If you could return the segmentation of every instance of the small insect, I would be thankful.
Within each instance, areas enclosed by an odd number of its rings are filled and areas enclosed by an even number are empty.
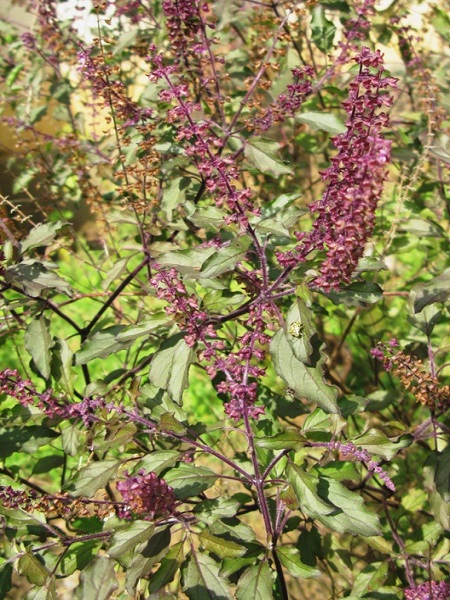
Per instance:
[[[289,327],[289,332],[292,336],[297,338],[301,338],[303,334],[304,326],[300,321],[294,321]]]

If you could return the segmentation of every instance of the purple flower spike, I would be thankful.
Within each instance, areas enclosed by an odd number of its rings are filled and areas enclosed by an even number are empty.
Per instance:
[[[157,517],[165,517],[174,513],[176,500],[173,489],[164,480],[159,478],[154,472],[148,473],[141,469],[136,476],[132,476],[125,472],[126,479],[117,483],[117,488],[122,496],[126,506],[119,509],[119,516],[126,519],[131,518],[132,514],[137,515],[142,515],[145,520],[153,520]]]
[[[450,583],[429,581],[416,586],[410,587],[404,590],[404,600],[450,600]]]

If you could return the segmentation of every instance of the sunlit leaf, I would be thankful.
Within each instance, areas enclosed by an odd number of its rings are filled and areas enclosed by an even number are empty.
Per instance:
[[[379,285],[372,282],[356,282],[344,287],[338,291],[331,291],[324,294],[328,297],[336,304],[344,304],[347,306],[358,306],[362,307],[379,302],[383,299],[383,291]]]
[[[219,568],[217,563],[211,558],[205,554],[201,554],[197,552],[192,552],[188,560],[187,566],[183,571],[183,590],[190,600],[232,600],[233,596],[224,578],[219,575]]]
[[[357,574],[352,590],[352,594],[361,598],[368,593],[377,591],[386,580],[386,577],[388,569],[388,561],[376,562],[368,565],[362,569],[362,571]]]
[[[148,472],[153,472],[158,475],[165,470],[174,466],[182,458],[183,454],[177,451],[171,450],[158,450],[148,454],[141,459],[136,466],[136,471],[143,469]]]
[[[271,600],[273,597],[272,586],[273,588],[273,582],[272,571],[267,563],[267,562],[260,561],[259,563],[247,569],[240,578],[238,584],[236,591],[236,600]]]
[[[150,382],[156,386],[167,391],[175,402],[180,403],[181,401],[184,389],[188,386],[188,376],[189,368],[194,359],[195,354],[192,348],[188,347],[181,335],[175,335],[165,341],[161,346],[151,362],[149,373]]]
[[[19,570],[22,575],[24,575],[29,582],[38,586],[43,586],[46,582],[50,575],[50,573],[40,560],[30,552],[26,552],[19,560]]]
[[[316,403],[326,411],[334,413],[338,413],[337,399],[337,389],[329,384],[325,383],[321,366],[313,367],[308,367],[296,357],[284,331],[281,329],[273,336],[270,347],[270,350],[276,372],[283,378],[289,388],[293,390],[298,398],[303,398],[311,402]]]
[[[303,564],[300,558],[300,552],[296,548],[283,546],[279,546],[277,549],[277,554],[282,564],[293,578],[305,578],[316,577],[320,575],[320,571],[317,569],[307,565]]]
[[[151,577],[149,588],[149,592],[152,594],[156,592],[168,583],[172,581],[179,570],[184,559],[183,541],[173,545],[167,553],[162,559],[159,569]]]
[[[315,46],[324,53],[327,53],[333,46],[334,37],[336,32],[336,27],[333,22],[326,18],[323,8],[319,3],[312,8],[311,31],[311,39]]]
[[[135,554],[130,565],[127,569],[126,578],[126,589],[132,595],[136,587],[140,578],[148,574],[154,565],[160,562],[168,554],[171,540],[170,527],[161,526],[163,527],[155,527],[153,535],[149,538],[147,542],[141,545]]]
[[[303,112],[295,116],[296,120],[308,125],[313,129],[325,131],[334,135],[342,133],[347,129],[344,124],[334,113],[320,112]]]
[[[69,284],[53,271],[58,267],[55,264],[46,262],[45,264],[36,260],[30,259],[8,268],[5,273],[5,280],[9,283],[19,286],[25,293],[34,298],[40,296],[42,292],[47,290],[62,293],[70,296],[72,292]]]
[[[97,490],[103,487],[115,476],[120,463],[115,460],[106,460],[102,461],[96,461],[82,468],[77,472],[72,480],[67,483],[66,487],[71,494],[78,496],[83,496],[92,497]]]
[[[33,248],[50,245],[54,240],[57,234],[67,223],[62,221],[42,223],[34,227],[26,237],[22,240],[20,245],[21,253],[24,253]]]
[[[105,556],[99,556],[82,571],[80,577],[80,582],[75,591],[74,596],[75,600],[110,600],[114,591],[119,587],[114,568],[114,562]]]
[[[36,368],[46,381],[50,376],[52,354],[51,349],[54,344],[49,329],[49,322],[46,318],[42,317],[41,318],[31,321],[25,333],[25,346],[32,358]]]
[[[234,239],[229,245],[222,248],[216,253],[207,259],[202,266],[200,273],[200,277],[205,278],[209,278],[216,277],[228,271],[232,270],[236,266],[237,262],[241,261],[245,256],[251,241],[248,236],[242,236]]]
[[[196,466],[189,464],[181,464],[178,468],[169,470],[164,477],[168,484],[173,488],[178,499],[183,499],[197,495],[209,488],[213,485],[217,478],[216,474],[208,468]]]
[[[365,536],[376,535],[380,533],[380,525],[377,517],[365,508],[363,500],[357,493],[349,491],[343,484],[330,478],[319,477],[307,472],[295,465],[290,465],[288,469],[288,476],[297,496],[300,506],[310,517],[315,518],[331,529],[340,532],[348,532]]]
[[[398,436],[392,440],[379,430],[373,428],[366,431],[363,435],[356,437],[353,441],[356,445],[381,458],[389,461],[402,449],[411,445],[412,441],[412,437],[408,435]]]
[[[120,557],[136,547],[139,544],[150,539],[154,530],[154,525],[146,521],[135,521],[130,525],[115,532],[111,539],[108,550],[108,554],[113,558],[120,560]]]
[[[446,302],[450,295],[450,268],[443,270],[442,274],[435,277],[425,284],[419,284],[415,286],[411,292],[411,296],[414,308],[414,313],[419,313],[427,306],[431,304]]]
[[[251,143],[246,143],[244,151],[245,156],[252,166],[262,173],[268,173],[275,177],[285,174],[292,174],[292,170],[277,157],[279,149],[278,143],[271,140],[259,139],[252,139]]]
[[[246,551],[245,546],[229,540],[214,535],[208,531],[204,531],[198,535],[199,540],[205,549],[221,558],[241,557]]]
[[[99,542],[95,540],[86,540],[88,541],[72,544],[64,554],[61,559],[60,565],[61,573],[65,576],[69,576],[77,570],[81,571],[96,557],[99,546]]]

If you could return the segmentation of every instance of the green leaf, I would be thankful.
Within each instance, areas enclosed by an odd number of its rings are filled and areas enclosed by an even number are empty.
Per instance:
[[[295,464],[290,464],[287,468],[287,477],[293,488],[301,509],[314,518],[318,518],[330,515],[334,512],[335,508],[330,504],[322,500],[319,495],[317,490],[318,482],[318,478],[306,472]]]
[[[72,574],[77,570],[81,571],[94,559],[97,554],[99,546],[99,542],[95,540],[71,544],[68,550],[62,556],[59,566],[62,575],[66,576],[66,577]]]
[[[80,448],[82,435],[81,433],[75,424],[71,424],[64,428],[62,432],[62,443],[63,451],[70,456],[75,456]]]
[[[336,31],[336,28],[333,22],[328,20],[326,17],[322,6],[319,4],[312,9],[311,30],[311,40],[318,49],[325,54],[332,48]]]
[[[180,273],[194,277],[197,276],[204,262],[211,256],[217,254],[217,249],[212,247],[205,248],[192,249],[177,251],[168,251],[156,256],[158,264],[168,267],[174,267]]]
[[[99,451],[102,455],[111,449],[116,449],[127,446],[131,442],[133,441],[134,437],[138,430],[137,426],[131,422],[119,422],[121,421],[107,425],[107,429],[106,436],[99,439],[94,439],[93,445],[93,449]]]
[[[440,225],[434,221],[430,219],[413,218],[406,221],[402,227],[402,232],[407,232],[419,238],[423,238],[427,237],[432,238],[445,238],[445,233]]]
[[[154,533],[145,545],[143,545],[135,555],[130,566],[127,568],[126,579],[126,588],[129,593],[134,596],[135,589],[138,583],[140,578],[148,574],[154,565],[161,561],[168,553],[171,539],[170,527],[156,527]]]
[[[217,535],[222,535],[227,539],[231,539],[239,543],[244,542],[252,542],[256,541],[256,537],[255,533],[251,527],[244,523],[237,517],[231,518],[224,518],[211,523],[210,528],[211,532]]]
[[[13,89],[17,89],[18,88],[13,88],[13,84],[14,84],[21,71],[24,69],[25,65],[23,64],[17,64],[11,69],[6,78],[5,82],[8,87]]]
[[[101,281],[101,286],[104,291],[108,291],[113,281],[121,276],[125,272],[127,263],[128,263],[130,257],[126,257],[117,261],[113,266],[106,274],[105,278]]]
[[[115,460],[107,460],[103,461],[96,461],[80,469],[71,480],[65,486],[70,493],[76,496],[81,496],[92,497],[98,489],[103,488],[115,476],[120,463]]]
[[[241,236],[236,238],[227,246],[223,247],[213,255],[206,260],[202,266],[200,273],[200,278],[212,278],[217,277],[225,272],[233,270],[237,263],[244,259],[248,248],[251,242],[250,238],[247,236]]]
[[[276,551],[281,563],[286,569],[290,575],[296,578],[305,578],[316,577],[321,574],[319,570],[310,566],[303,564],[300,558],[300,553],[296,548],[279,546]]]
[[[155,313],[151,318],[141,322],[141,323],[127,327],[122,325],[118,325],[107,328],[94,334],[83,343],[80,350],[75,355],[75,364],[79,365],[88,363],[95,358],[104,358],[112,354],[129,348],[134,341],[139,338],[148,335],[161,326],[166,324],[171,321],[165,313]]]
[[[27,513],[22,509],[7,509],[0,504],[0,514],[6,516],[9,527],[22,531],[28,526],[35,527],[40,527],[45,521],[45,516],[42,512],[36,511]]]
[[[205,467],[200,467],[189,464],[181,464],[178,468],[170,470],[165,476],[165,481],[173,488],[177,498],[183,500],[189,497],[196,496],[213,485],[217,478],[214,472]]]
[[[173,545],[161,561],[160,567],[151,577],[149,588],[150,594],[153,594],[172,581],[179,570],[184,559],[183,541]]]
[[[178,334],[166,340],[160,347],[158,351],[154,356],[150,366],[149,375],[150,382],[162,389],[166,390],[174,402],[181,403],[183,392],[188,386],[188,376],[189,368],[195,357],[195,353],[193,349],[187,346],[183,338],[182,334]]]
[[[242,571],[248,567],[254,566],[256,564],[260,564],[263,560],[266,553],[264,547],[258,544],[252,544],[250,549],[243,557],[231,558],[225,558],[219,573],[225,577],[229,577],[238,571]]]
[[[438,6],[433,6],[433,16],[431,22],[433,27],[446,42],[450,44],[450,18],[447,12]]]
[[[233,597],[225,580],[219,574],[219,568],[216,562],[207,555],[198,553],[193,551],[188,560],[187,565],[183,570],[183,592],[187,595],[190,600],[232,600]]]
[[[295,120],[308,125],[313,129],[325,131],[333,135],[339,134],[345,132],[346,128],[344,124],[337,116],[331,113],[317,112],[306,112],[296,115]]]
[[[250,219],[250,223],[262,234],[268,234],[275,235],[279,237],[285,237],[289,238],[290,234],[289,229],[282,223],[277,219],[268,218],[263,220],[258,217],[254,217]]]
[[[166,413],[161,414],[157,428],[158,430],[164,433],[169,432],[178,433],[178,434],[186,432],[186,427],[179,421],[175,418],[174,413],[164,412]]]
[[[76,589],[74,596],[75,600],[111,600],[113,593],[118,587],[118,582],[115,573],[114,566],[115,562],[104,556],[99,556],[85,569],[80,573],[80,583]]]
[[[254,440],[257,447],[265,448],[273,450],[295,449],[299,449],[303,446],[306,439],[297,429],[288,429],[274,436],[257,438]]]
[[[117,42],[114,46],[112,53],[115,56],[119,55],[122,51],[128,48],[134,44],[136,40],[138,32],[136,28],[132,28],[132,29],[124,33],[118,38]]]
[[[361,497],[357,494],[350,491],[339,482],[329,478],[316,476],[305,471],[296,465],[289,465],[287,470],[289,480],[293,487],[301,507],[310,517],[315,518],[331,529],[342,533],[347,532],[365,536],[372,536],[380,533],[380,525],[377,517],[368,512]]]
[[[49,331],[49,322],[44,316],[38,319],[31,321],[26,330],[25,335],[25,347],[31,356],[35,367],[45,380],[49,380],[51,369],[51,362],[52,356],[50,350],[54,344]]]
[[[5,563],[0,568],[0,598],[5,598],[7,594],[12,587],[12,578],[13,568],[11,563]]]
[[[44,565],[39,560],[36,556],[30,552],[28,552],[19,559],[19,572],[26,577],[27,580],[31,583],[38,586],[44,586],[50,575],[50,573]]]
[[[320,473],[320,474],[338,481],[358,479],[359,475],[358,470],[353,462],[343,461],[333,461],[323,466],[318,467],[317,469]]]
[[[150,453],[145,456],[138,463],[135,468],[135,472],[143,469],[147,472],[153,472],[159,475],[167,469],[172,467],[181,460],[183,453],[172,450],[158,450]]]
[[[32,125],[39,121],[43,117],[47,114],[48,105],[42,105],[37,107],[36,107],[31,110],[29,120],[30,124]]]
[[[328,431],[331,425],[330,418],[330,414],[326,412],[320,408],[316,408],[313,412],[308,415],[305,420],[302,429],[303,433],[310,432],[319,432]]]
[[[307,308],[306,303],[302,298],[297,298],[295,302],[290,307],[286,316],[286,331],[287,339],[297,359],[310,366],[314,366],[314,360],[313,353],[320,348],[321,342],[317,335],[317,333],[313,323],[311,310]]]
[[[364,501],[358,494],[347,489],[344,485],[337,481],[329,478],[320,478],[318,486],[318,491],[321,497],[336,507],[336,512],[330,516],[326,516],[321,519],[324,524],[337,531],[343,532],[347,531],[354,534],[365,536],[371,536],[380,534],[380,524],[377,516],[369,512],[364,505]]]
[[[427,306],[431,304],[446,302],[450,295],[450,268],[448,268],[440,275],[435,277],[430,281],[424,284],[420,284],[414,287],[410,294],[414,309],[414,313],[419,313]]]
[[[276,177],[286,174],[292,175],[293,171],[278,158],[279,146],[278,142],[271,140],[253,138],[251,143],[245,144],[244,154],[250,164],[260,172],[270,174]]]
[[[151,314],[151,317],[131,326],[126,327],[117,333],[116,340],[122,344],[125,344],[133,341],[141,337],[146,336],[160,327],[170,323],[171,320],[165,312]]]
[[[68,283],[52,271],[58,267],[52,263],[48,263],[44,264],[36,260],[30,259],[8,268],[5,273],[5,279],[7,283],[11,283],[20,287],[28,295],[32,297],[39,297],[44,290],[55,291],[70,296],[72,292]]]
[[[132,550],[139,544],[143,542],[147,542],[151,537],[154,531],[155,527],[147,521],[134,521],[131,525],[119,530],[115,532],[111,539],[110,545],[108,549],[108,554],[112,557],[120,561],[121,556],[126,554],[131,550]]]
[[[54,240],[58,231],[68,223],[61,221],[56,222],[42,223],[35,226],[25,238],[20,242],[20,250],[22,254],[33,248],[50,245]]]
[[[73,353],[68,343],[63,339],[57,337],[52,348],[52,352],[51,375],[63,390],[71,396],[73,392],[74,374],[72,367],[73,363]]]
[[[198,538],[202,545],[207,551],[216,555],[220,558],[233,558],[242,556],[246,551],[246,547],[238,543],[216,536],[208,531],[204,531],[199,534]]]
[[[324,295],[331,299],[333,303],[337,305],[342,303],[348,306],[366,307],[369,304],[373,304],[382,300],[383,298],[383,291],[379,285],[371,282],[356,282],[344,287],[338,291],[332,291],[324,293]]]
[[[438,493],[443,497],[445,501],[450,502],[450,446],[447,446],[443,451],[437,454],[434,479]]]
[[[14,179],[12,190],[14,194],[19,194],[25,191],[34,179],[38,173],[38,169],[33,167],[29,167],[21,171]]]
[[[178,205],[183,203],[185,199],[185,194],[187,179],[182,177],[172,180],[169,186],[164,190],[161,203],[161,207],[168,221],[171,223],[173,211]]]
[[[435,327],[441,320],[443,315],[443,311],[439,309],[435,303],[424,307],[419,313],[414,313],[414,294],[412,291],[409,298],[409,306],[413,314],[407,316],[407,321],[422,332],[428,337],[432,337],[431,336]]]
[[[224,215],[222,211],[214,206],[205,207],[196,207],[195,213],[189,217],[190,221],[196,226],[201,228],[205,228],[211,231],[216,231],[223,225],[224,221]]]
[[[259,561],[256,565],[252,566],[243,573],[238,582],[236,593],[236,600],[273,600],[273,591],[272,593],[273,583],[272,571],[267,562]]]
[[[173,401],[167,392],[157,386],[150,384],[145,384],[140,387],[140,403],[150,410],[153,418],[159,420],[164,419],[169,429],[162,426],[161,422],[159,423],[161,431],[170,430],[171,425],[176,428],[171,431],[185,432],[186,428],[182,423],[187,420],[187,415],[180,405]]]
[[[133,340],[126,342],[122,342],[117,339],[118,334],[126,328],[121,325],[117,325],[105,329],[94,334],[83,343],[79,351],[75,353],[75,365],[87,364],[96,358],[104,358],[112,354],[128,348],[131,344]]]
[[[53,577],[42,587],[34,587],[28,591],[25,597],[25,600],[57,600],[57,593],[54,579]]]
[[[62,467],[64,464],[64,457],[59,454],[53,454],[44,456],[38,459],[32,469],[32,473],[35,474],[49,473],[53,470]]]
[[[46,445],[51,442],[61,434],[47,427],[41,426],[31,426],[27,427],[11,426],[4,429],[0,429],[0,458],[11,456],[15,452],[24,452],[29,454],[33,454],[41,447]]]
[[[366,431],[363,435],[359,436],[353,440],[356,446],[360,447],[367,451],[372,455],[376,455],[385,460],[389,461],[402,449],[410,446],[413,440],[412,436],[408,435],[398,436],[392,440],[379,430],[373,428]]]
[[[432,514],[437,522],[445,529],[450,529],[450,445],[442,453],[436,452],[431,452],[423,468],[424,487],[428,493],[428,497]]]
[[[270,351],[276,372],[294,392],[298,398],[304,398],[309,401],[317,403],[323,410],[333,413],[338,413],[339,411],[337,404],[337,389],[324,382],[322,366],[312,367],[308,367],[301,361],[297,359],[287,338],[287,334],[281,329],[273,336],[270,346]]]
[[[240,505],[237,501],[223,497],[219,497],[219,498],[204,500],[200,503],[196,505],[193,512],[198,516],[199,520],[209,525],[211,525],[220,519],[234,517],[238,510]]]
[[[362,571],[358,573],[354,582],[352,590],[352,594],[357,597],[360,598],[364,597],[366,593],[375,592],[386,582],[388,571],[388,561],[378,562],[372,563],[362,569]]]
[[[51,86],[50,90],[50,94],[51,98],[57,100],[61,104],[67,106],[71,103],[71,98],[72,88],[69,79],[63,79],[59,78],[55,79]],[[63,111],[61,119],[63,120],[68,117],[67,113]]]

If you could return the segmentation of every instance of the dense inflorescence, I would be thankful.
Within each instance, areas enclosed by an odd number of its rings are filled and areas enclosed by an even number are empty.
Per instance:
[[[173,489],[162,479],[160,479],[154,472],[146,473],[143,469],[133,476],[126,472],[126,476],[125,480],[117,482],[117,487],[123,498],[125,504],[118,507],[118,513],[121,518],[130,518],[137,515],[145,520],[153,520],[157,517],[166,517],[174,513],[176,504],[176,498]]]
[[[450,583],[430,581],[416,586],[410,587],[404,591],[404,600],[448,600],[450,597]]]
[[[428,371],[424,370],[422,360],[409,355],[400,350],[395,352],[393,350],[398,344],[396,340],[391,340],[388,345],[380,343],[371,352],[372,356],[381,362],[386,370],[390,371],[399,378],[406,390],[408,390],[413,394],[417,401],[423,405],[433,409],[443,410],[450,405],[450,386],[441,384],[436,376]]]
[[[325,290],[336,289],[343,283],[349,283],[351,276],[363,254],[366,243],[372,233],[375,221],[375,211],[382,192],[390,159],[391,143],[383,138],[382,131],[389,123],[388,113],[381,109],[390,107],[394,98],[386,90],[395,86],[396,79],[384,76],[383,56],[379,51],[372,53],[367,47],[354,59],[360,66],[359,74],[349,85],[349,98],[343,104],[348,116],[345,132],[335,137],[333,142],[338,152],[321,176],[328,185],[321,200],[310,205],[310,212],[317,213],[311,233],[298,233],[299,245],[292,251],[277,254],[280,264],[286,267],[293,267],[304,260],[314,250],[325,251],[326,256],[320,267],[320,275],[314,279],[313,285]]]

